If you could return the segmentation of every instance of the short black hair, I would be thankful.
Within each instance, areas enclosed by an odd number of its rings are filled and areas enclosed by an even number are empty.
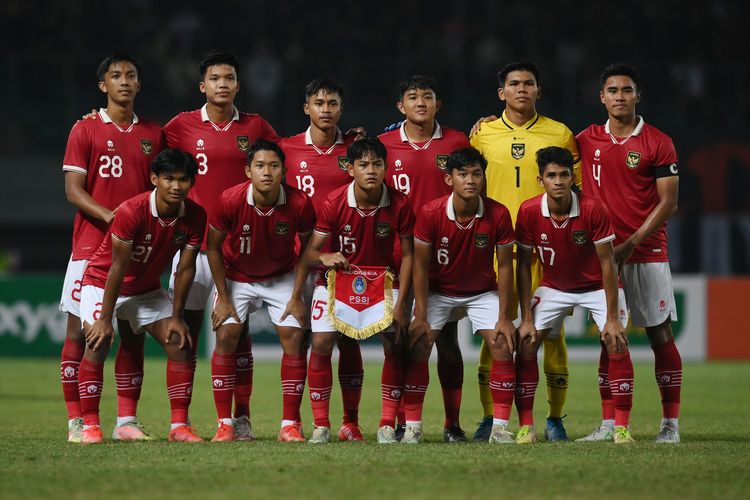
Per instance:
[[[459,170],[463,168],[477,164],[480,166],[483,171],[486,171],[487,165],[487,161],[481,153],[480,151],[473,147],[467,147],[455,151],[448,157],[445,168],[445,173],[451,174],[452,170]]]
[[[181,150],[173,148],[169,148],[161,151],[156,157],[151,164],[151,171],[158,176],[163,173],[170,174],[177,172],[185,172],[194,182],[198,171],[198,166],[194,157],[190,154]]]
[[[306,85],[305,92],[306,99],[317,95],[320,91],[324,91],[324,93],[336,93],[343,101],[344,89],[340,84],[333,79],[324,77],[316,78]]]
[[[281,161],[283,167],[285,164],[285,155],[281,147],[277,144],[273,142],[266,140],[261,139],[252,144],[248,150],[247,159],[247,164],[250,165],[256,153],[260,151],[272,151],[276,153]]]
[[[138,61],[127,53],[117,52],[108,55],[101,61],[97,69],[97,73],[98,81],[104,81],[105,74],[109,71],[110,66],[119,62],[130,62],[135,67],[137,75],[140,81],[141,73],[141,67]]]
[[[537,150],[536,159],[540,176],[543,176],[546,166],[553,163],[569,169],[572,175],[573,171],[574,159],[572,153],[567,149],[555,146],[551,146]]]
[[[240,64],[236,56],[230,52],[218,51],[212,51],[207,53],[199,65],[199,70],[201,79],[204,78],[207,70],[210,66],[225,64],[233,67],[239,78]]]
[[[387,161],[387,154],[385,146],[382,143],[377,137],[365,137],[365,138],[352,142],[347,149],[347,157],[349,162],[353,164],[355,160],[361,159],[369,154],[384,161]]]
[[[606,67],[600,76],[600,88],[603,88],[608,78],[612,76],[626,76],[630,78],[636,86],[636,90],[640,91],[641,87],[640,80],[640,76],[637,70],[632,65],[624,63],[613,63]]]
[[[514,71],[527,71],[532,73],[536,81],[537,86],[541,84],[539,70],[534,63],[526,61],[516,61],[507,64],[497,72],[497,76],[500,88],[504,87],[508,74]]]
[[[420,89],[421,90],[431,90],[435,94],[436,98],[440,98],[440,91],[437,82],[432,76],[426,75],[414,75],[399,84],[399,100],[401,100],[406,92],[410,90]]]

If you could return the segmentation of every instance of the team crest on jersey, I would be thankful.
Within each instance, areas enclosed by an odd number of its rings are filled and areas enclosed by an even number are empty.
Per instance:
[[[448,158],[448,155],[436,155],[436,161],[437,167],[441,170],[445,171]]]
[[[146,139],[141,139],[140,142],[142,152],[146,155],[151,155],[152,153],[153,148],[152,143],[150,140]]]
[[[582,230],[578,231],[573,231],[572,233],[572,237],[575,244],[579,245],[583,245],[587,240],[587,235],[585,230]]]
[[[511,146],[511,155],[514,159],[519,160],[523,158],[525,154],[525,144],[515,143],[514,142]]]
[[[244,152],[247,152],[249,148],[249,140],[248,136],[237,136],[236,139],[237,145],[240,150]]]
[[[362,276],[357,276],[352,282],[352,289],[356,294],[360,295],[364,294],[367,288],[367,284],[365,278]]]
[[[390,224],[389,224],[385,222],[378,222],[376,226],[376,236],[381,237],[385,237],[389,236],[390,232]]]
[[[186,237],[187,235],[185,231],[181,230],[177,230],[174,232],[173,239],[173,243],[177,245],[181,245],[182,244],[186,241]]]
[[[485,248],[487,247],[489,238],[488,239],[488,234],[484,233],[478,233],[480,234],[475,234],[475,244],[476,248]]]
[[[345,172],[349,169],[347,167],[349,162],[349,161],[347,156],[338,156],[337,159],[338,166],[341,170]]]
[[[627,167],[631,169],[637,168],[640,162],[641,154],[637,152],[629,151],[626,160]]]
[[[289,231],[289,222],[276,222],[276,234],[281,235],[286,235]]]

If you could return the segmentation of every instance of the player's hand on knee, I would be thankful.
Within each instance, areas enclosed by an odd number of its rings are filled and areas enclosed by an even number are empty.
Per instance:
[[[394,342],[398,345],[404,340],[406,340],[408,329],[408,325],[403,308],[397,303],[394,307],[393,314],[393,324],[395,332],[395,338]]]
[[[522,322],[519,326],[518,331],[519,345],[519,349],[525,345],[537,345],[540,341],[540,335],[534,325],[533,321],[528,320]]]
[[[479,131],[483,123],[494,121],[498,119],[496,115],[489,115],[491,116],[483,117],[479,118],[472,127],[468,136],[471,137]]]
[[[336,252],[334,253],[325,253],[321,254],[319,259],[322,265],[328,268],[350,270],[350,265],[348,261],[341,252]]]
[[[308,323],[307,318],[307,309],[301,297],[297,296],[292,296],[288,302],[280,318],[282,322],[290,315],[299,323],[302,328],[306,328]]]
[[[95,351],[107,341],[111,347],[114,341],[114,329],[110,321],[100,319],[95,321],[91,328],[85,333],[85,341],[92,351]]]
[[[238,323],[242,323],[233,305],[230,300],[219,298],[216,303],[211,314],[212,326],[213,330],[215,331],[230,317],[234,318]]]
[[[192,339],[189,328],[182,318],[177,318],[173,316],[168,320],[167,327],[166,342],[167,344],[171,343],[172,336],[176,334],[179,339],[178,348],[181,350],[187,347],[192,350]]]
[[[505,341],[511,354],[515,349],[515,342],[516,330],[513,324],[510,320],[499,320],[495,326],[495,333],[493,337],[493,344],[497,344],[501,336]]]
[[[409,339],[409,348],[413,348],[415,344],[419,341],[421,337],[425,336],[429,336],[431,329],[430,325],[425,319],[414,318],[410,324],[408,329]]]
[[[624,328],[619,320],[610,320],[606,322],[601,334],[601,339],[605,344],[609,352],[621,353],[627,349],[628,345],[627,335]]]

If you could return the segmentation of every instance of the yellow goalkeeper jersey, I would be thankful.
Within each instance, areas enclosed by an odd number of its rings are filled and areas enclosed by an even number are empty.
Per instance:
[[[517,212],[522,202],[543,192],[543,188],[537,183],[538,169],[535,158],[536,152],[544,147],[555,146],[566,148],[573,154],[575,164],[574,169],[575,182],[580,188],[580,157],[575,139],[571,131],[563,124],[541,115],[537,114],[528,122],[520,126],[513,125],[504,113],[498,120],[482,124],[480,131],[471,138],[470,143],[483,154],[488,162],[486,175],[487,181],[487,196],[505,205],[509,210],[515,227]]]

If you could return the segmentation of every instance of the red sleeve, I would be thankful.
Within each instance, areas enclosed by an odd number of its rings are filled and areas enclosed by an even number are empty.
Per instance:
[[[414,238],[431,245],[434,244],[435,219],[433,211],[429,211],[425,205],[420,211],[416,219],[416,223],[414,229]]]
[[[231,217],[231,211],[228,205],[228,200],[226,195],[222,193],[213,211],[209,220],[209,225],[217,230],[224,232],[228,232],[232,224]]]
[[[179,142],[179,131],[178,120],[179,116],[180,115],[176,116],[169,122],[163,127],[163,131],[165,143],[165,146],[171,148],[175,147]]]
[[[87,175],[91,153],[91,137],[81,121],[79,121],[71,129],[67,143],[63,164],[63,171],[73,171]]]
[[[111,231],[112,235],[123,242],[132,243],[139,225],[138,215],[136,211],[134,211],[130,203],[124,202],[117,208],[114,219],[111,226]]]
[[[191,217],[191,221],[189,225],[190,231],[189,237],[187,238],[186,247],[193,248],[200,248],[202,244],[205,231],[206,219],[207,218],[205,210],[201,206],[196,204],[194,213],[195,215]]]
[[[654,168],[658,167],[667,166],[678,162],[676,151],[672,140],[667,136],[663,136],[658,142],[656,146],[654,161]]]
[[[282,139],[276,132],[272,126],[265,119],[261,118],[261,123],[259,137],[261,139],[263,139],[277,143]]]
[[[512,226],[512,222],[509,211],[504,205],[500,206],[497,229],[497,238],[494,246],[505,246],[513,244],[515,242],[516,236]]]
[[[529,247],[533,247],[533,237],[527,216],[528,210],[526,210],[522,204],[517,215],[515,233],[517,243],[524,246]]]
[[[398,225],[399,223],[398,231],[400,236],[412,236],[414,231],[415,219],[411,205],[407,198],[404,195],[403,199],[403,203],[400,208],[398,216]]]
[[[323,204],[318,214],[318,217],[314,225],[314,230],[320,233],[329,234],[333,232],[334,217],[335,213],[332,200],[329,197]]]
[[[309,197],[303,194],[304,201],[299,215],[298,232],[303,234],[311,231],[315,225],[315,212]]]
[[[614,239],[614,232],[611,223],[610,217],[608,212],[602,203],[595,203],[591,209],[591,225],[592,239],[595,244],[605,242],[609,239]]]

